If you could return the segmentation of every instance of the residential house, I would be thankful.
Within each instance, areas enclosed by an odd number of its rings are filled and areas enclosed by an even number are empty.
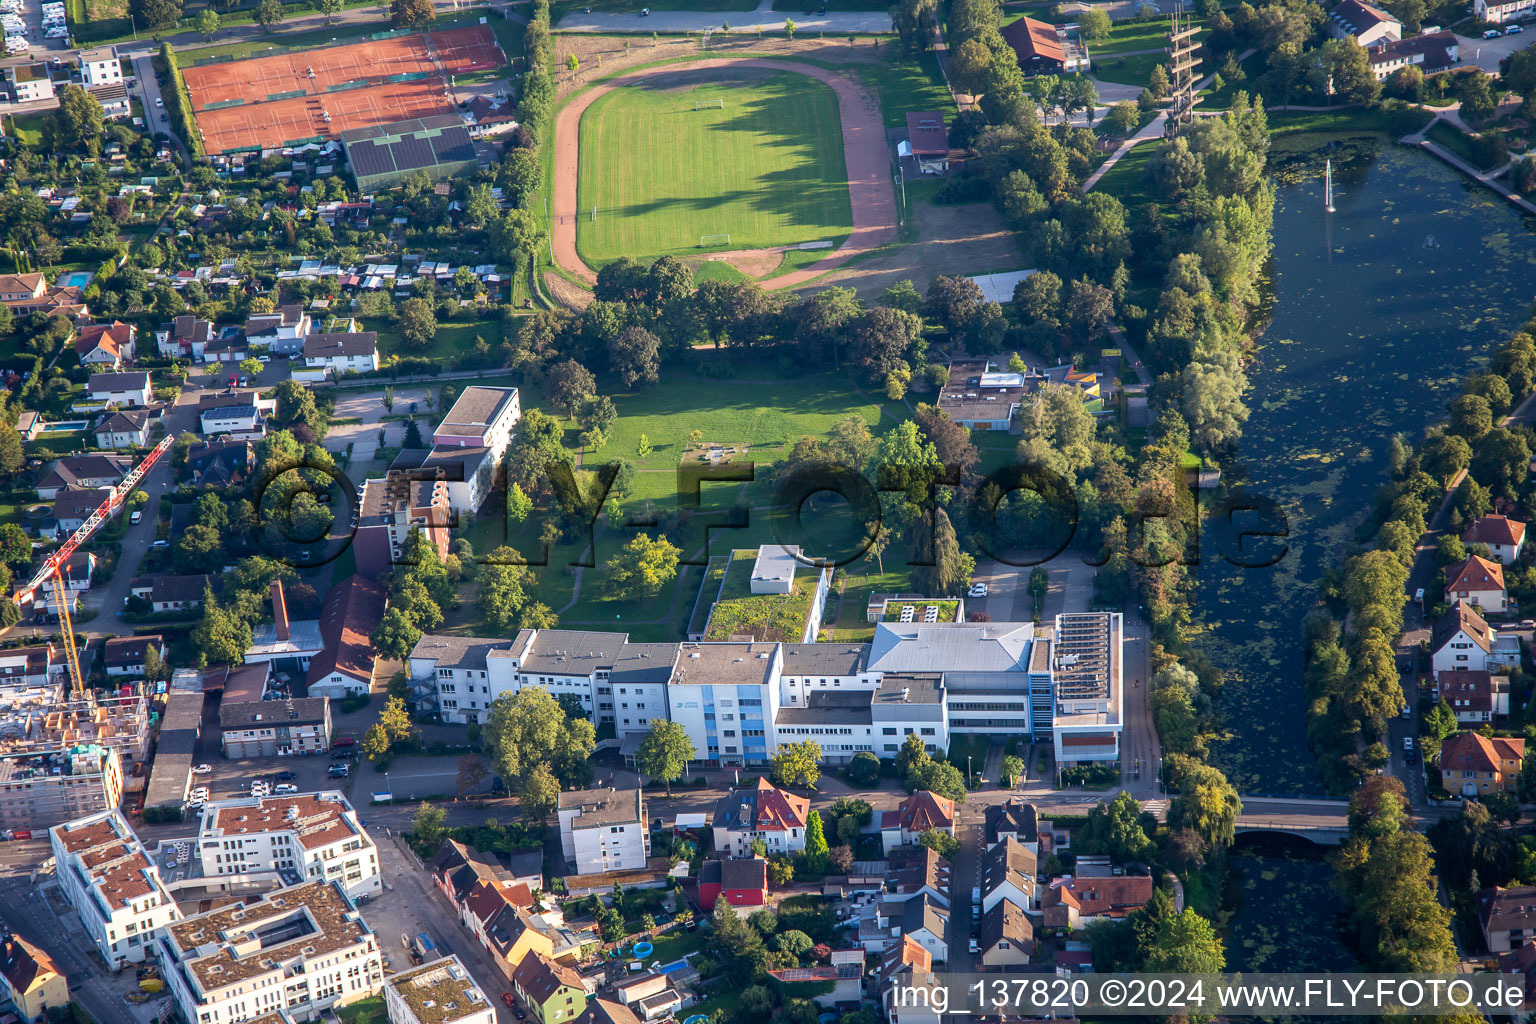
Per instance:
[[[578,1024],[641,1024],[639,1017],[628,1006],[602,998],[598,998],[588,1002],[587,1006],[580,1016]]]
[[[931,897],[924,895],[907,901],[903,904],[899,917],[892,919],[899,923],[901,938],[915,941],[929,952],[935,962],[947,961],[949,949],[950,910]]]
[[[236,483],[246,478],[255,465],[255,446],[248,440],[236,440],[227,435],[195,443],[188,449],[186,468],[191,472],[194,484],[205,486],[221,487]]]
[[[1536,886],[1494,887],[1474,893],[1474,904],[1488,951],[1495,954],[1515,951],[1536,936]]]
[[[1487,547],[1492,558],[1507,566],[1515,562],[1523,548],[1526,524],[1502,515],[1488,515],[1472,519],[1466,526],[1461,537],[1466,545],[1481,544]]]
[[[1015,967],[1027,964],[1034,950],[1034,928],[1023,908],[1008,899],[1003,899],[983,914],[979,928],[980,964],[986,967],[996,968]]]
[[[112,491],[100,488],[72,489],[59,492],[54,501],[53,516],[59,534],[64,535],[72,533],[80,528],[96,511],[100,505],[110,500]]]
[[[302,352],[304,369],[322,374],[337,377],[349,372],[375,372],[380,366],[376,332],[310,333],[305,338]]]
[[[255,314],[249,317],[245,326],[245,336],[250,346],[262,348],[273,354],[290,355],[302,353],[305,339],[312,327],[310,316],[299,303],[285,303],[269,314]]]
[[[1402,36],[1402,24],[1384,9],[1356,0],[1344,0],[1329,12],[1329,30],[1334,39],[1342,39],[1353,36],[1360,46],[1368,48],[1378,43],[1400,40]]]
[[[1150,875],[1126,875],[1104,877],[1069,877],[1053,880],[1045,890],[1041,903],[1044,925],[1050,928],[1075,930],[1090,921],[1100,918],[1120,918],[1146,904],[1152,896],[1154,884]]]
[[[932,974],[933,960],[929,951],[914,939],[904,936],[882,955],[877,984],[880,997],[889,1024],[939,1024],[940,1015],[934,1007],[939,1003],[934,999],[897,998],[898,990],[903,997],[918,991],[931,990],[936,984]]]
[[[110,406],[148,406],[152,395],[151,379],[148,371],[113,373],[95,373],[90,376],[87,391],[90,401],[106,402]]]
[[[110,46],[86,51],[80,53],[80,69],[83,83],[86,87],[123,84],[124,78],[121,62]]]
[[[305,697],[282,700],[266,700],[250,702],[221,703],[219,713],[222,753],[228,759],[316,754],[328,751],[332,724],[328,698],[323,697]]]
[[[23,310],[18,306],[27,306],[40,300],[47,294],[48,287],[46,276],[38,272],[25,274],[0,274],[0,300],[13,307],[14,312],[31,312],[30,308]]]
[[[461,919],[507,977],[511,979],[522,964],[536,956],[559,962],[569,961],[579,953],[583,939],[562,924],[563,916],[558,910],[542,911],[532,905],[532,898],[525,886],[482,881],[475,884],[460,906]]]
[[[537,1024],[567,1024],[582,1013],[586,1006],[587,990],[580,974],[572,967],[551,960],[539,953],[524,958],[513,973],[512,980],[517,996]]]
[[[98,559],[94,553],[76,549],[59,567],[60,574],[68,591],[85,592],[91,588]]]
[[[1440,764],[1444,787],[1449,791],[1467,797],[1482,796],[1493,792],[1514,790],[1525,752],[1524,738],[1486,737],[1476,732],[1459,732],[1443,740],[1441,745]]]
[[[1437,680],[1439,695],[1451,707],[1459,724],[1475,727],[1506,718],[1509,712],[1509,676],[1495,675],[1487,671],[1444,672]]]
[[[205,364],[237,364],[251,356],[251,350],[243,333],[236,327],[227,327],[208,338],[200,360]]]
[[[18,685],[28,689],[50,686],[56,667],[54,659],[56,653],[51,643],[42,645],[7,649],[0,652],[0,683],[8,692]]]
[[[67,1011],[70,1005],[69,989],[65,975],[54,960],[42,949],[7,930],[0,938],[0,991],[6,1004],[13,1008],[18,1020],[29,1023],[49,1020],[49,1010]]]
[[[903,800],[896,810],[881,813],[881,833],[884,850],[888,855],[898,846],[917,843],[922,833],[934,828],[953,837],[955,826],[954,801],[922,789]]]
[[[226,436],[233,440],[259,440],[267,434],[267,418],[275,409],[275,399],[264,399],[255,391],[242,392],[227,390],[217,394],[207,394],[199,396],[199,430],[206,437]]]
[[[1471,555],[1463,562],[1447,567],[1446,574],[1445,601],[1451,605],[1470,603],[1484,613],[1503,613],[1506,607],[1506,597],[1502,564],[1485,559],[1477,555]]]
[[[1475,608],[1467,604],[1457,603],[1436,620],[1432,628],[1430,647],[1432,668],[1437,677],[1444,673],[1454,671],[1479,671],[1488,669],[1489,657],[1494,647],[1496,634]]]
[[[130,596],[139,598],[148,602],[153,613],[160,614],[200,610],[206,590],[211,589],[216,595],[219,591],[219,578],[206,574],[139,577],[130,581]]]
[[[49,464],[34,485],[40,499],[53,501],[63,490],[109,489],[116,487],[132,469],[132,458],[123,455],[87,454],[62,457]]]
[[[157,634],[107,638],[104,647],[104,670],[108,676],[142,677],[146,670],[146,664],[150,650],[155,651],[162,663],[166,652],[163,636]]]
[[[213,325],[208,321],[191,314],[185,314],[175,318],[172,322],[160,326],[156,331],[157,350],[163,358],[186,359],[198,362],[202,361],[207,344],[214,334]]]
[[[118,371],[135,360],[137,330],[135,326],[114,320],[111,324],[92,324],[81,328],[75,343],[75,349],[81,364],[96,369]]]
[[[1036,807],[1017,798],[1011,798],[1004,803],[989,805],[984,811],[985,845],[989,850],[1010,837],[1022,844],[1034,855],[1038,857],[1040,852],[1039,843],[1038,813]]]
[[[475,849],[452,839],[446,839],[432,859],[431,868],[435,884],[457,908],[476,885],[482,882],[510,887],[514,882],[511,873],[501,865],[496,854]],[[533,905],[530,894],[525,906]]]
[[[149,446],[154,413],[148,409],[130,409],[112,412],[95,427],[92,432],[97,448],[118,449]]]
[[[718,898],[724,896],[731,906],[752,908],[766,906],[768,902],[769,886],[766,860],[756,857],[748,858],[712,859],[704,861],[699,871],[698,884],[700,905],[707,910],[714,907]]]
[[[1023,373],[993,370],[985,359],[951,362],[949,381],[940,389],[938,407],[952,421],[971,430],[996,432],[1013,430],[1021,404],[1032,391],[1039,378],[1031,379]]]
[[[718,801],[713,814],[714,845],[717,851],[743,857],[750,856],[753,840],[762,840],[769,854],[794,854],[805,849],[805,827],[809,811],[809,800],[773,786],[765,779],[759,778],[754,788],[738,790]]]
[[[862,984],[865,954],[861,948],[831,950],[828,964],[803,967],[773,969],[766,972],[782,986],[803,985],[817,986],[810,997],[818,1007],[829,1011],[845,1006],[863,1002],[863,989]]]
[[[459,956],[448,955],[389,977],[384,984],[385,1008],[390,1024],[497,1024],[497,1013],[487,994],[476,982]]]
[[[1536,16],[1536,0],[1473,0],[1472,8],[1473,16],[1480,20],[1496,24],[1501,24],[1516,20],[1524,20]]]
[[[1018,840],[1008,837],[982,854],[979,863],[978,884],[981,891],[983,912],[990,912],[999,902],[1007,900],[1025,911],[1033,911],[1040,906],[1038,869],[1036,855]]]
[[[1525,994],[1524,1006],[1511,1015],[1511,1020],[1521,1024],[1530,1019],[1532,1010],[1536,1008],[1536,940],[1525,939],[1516,949],[1498,954],[1497,960],[1499,973],[1517,979],[1522,986]]]
[[[1453,69],[1459,62],[1459,41],[1451,31],[1441,31],[1393,41],[1385,40],[1367,48],[1367,60],[1375,78],[1383,82],[1401,67],[1415,66],[1425,75],[1442,73]]]
[[[902,901],[926,896],[947,909],[951,904],[950,892],[952,875],[950,862],[931,849],[920,846],[904,846],[896,849],[889,857],[886,888],[889,898]]]
[[[47,64],[41,61],[14,64],[7,66],[3,69],[6,91],[11,102],[19,104],[39,102],[52,99],[55,95],[54,85]]]
[[[560,829],[562,851],[568,867],[576,874],[597,874],[612,871],[644,869],[650,854],[649,827],[643,790],[637,787],[634,791],[605,788],[560,793],[557,811]]]
[[[387,593],[381,585],[355,573],[328,591],[320,614],[319,629],[324,649],[309,662],[306,679],[309,696],[326,696],[338,700],[350,695],[366,694],[371,691],[377,662],[370,637],[381,621],[387,606]]]

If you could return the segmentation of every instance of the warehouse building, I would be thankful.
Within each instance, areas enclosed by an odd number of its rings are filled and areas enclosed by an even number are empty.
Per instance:
[[[473,172],[480,164],[479,154],[462,119],[456,115],[438,115],[341,132],[340,137],[359,189],[366,192],[398,186],[409,174],[421,172],[434,181]]]

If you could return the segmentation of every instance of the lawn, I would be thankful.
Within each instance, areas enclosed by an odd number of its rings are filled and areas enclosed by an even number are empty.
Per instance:
[[[880,573],[878,563],[864,562],[851,566],[843,591],[842,601],[833,631],[833,641],[838,642],[868,642],[873,636],[876,625],[867,621],[867,606],[872,593],[911,593],[912,588],[902,552],[888,549],[887,572]],[[828,601],[837,599],[834,593]]]
[[[957,111],[953,98],[944,83],[935,54],[929,51],[916,60],[905,59],[876,65],[857,65],[866,86],[873,87],[877,95],[887,127],[905,127],[907,112],[941,111],[951,118]],[[898,44],[887,41],[893,54],[900,52]],[[862,39],[858,45],[867,45]]]
[[[696,928],[692,932],[682,928],[676,928],[671,931],[651,938],[655,948],[654,952],[648,957],[646,961],[658,961],[663,964],[667,964],[700,951],[703,947],[703,936],[701,930]]]
[[[1117,163],[1106,172],[1096,185],[1095,190],[1112,195],[1119,199],[1126,208],[1133,210],[1145,203],[1157,201],[1148,172],[1149,161],[1158,148],[1156,141],[1148,141],[1135,146]]]
[[[490,320],[465,323],[445,321],[440,323],[432,345],[426,349],[413,349],[404,345],[399,335],[388,321],[363,320],[364,329],[376,331],[381,359],[385,360],[394,355],[417,357],[425,357],[450,368],[476,348],[476,338],[483,338],[490,348],[495,349],[502,343],[504,327],[516,332],[517,324]]]
[[[755,5],[748,0],[659,0],[653,3],[648,0],[557,0],[551,4],[551,22],[558,30],[561,18],[570,13],[581,14],[588,8],[594,13],[638,13],[641,7],[656,11],[683,10],[705,12],[731,12],[750,13]]]
[[[1150,80],[1154,67],[1167,61],[1166,54],[1142,54],[1130,56],[1094,57],[1093,77],[1105,82],[1116,83],[1129,86],[1146,87]]]
[[[20,143],[29,148],[40,147],[42,142],[42,132],[45,115],[40,113],[20,115],[13,115],[8,118],[10,133],[17,138]]]
[[[1104,55],[1138,50],[1166,48],[1168,27],[1167,20],[1161,18],[1149,21],[1127,21],[1114,24],[1107,39],[1088,44],[1090,53],[1096,59]],[[1197,27],[1199,22],[1195,19]]]
[[[1443,119],[1436,122],[1426,134],[1429,139],[1480,170],[1489,170],[1493,165],[1486,160],[1474,140],[1447,121]]]
[[[389,1019],[386,1010],[384,997],[380,995],[359,1001],[337,1009],[336,1014],[344,1024],[388,1024]]]
[[[815,590],[815,570],[807,567],[797,572],[790,595],[753,595],[750,590],[750,579],[757,552],[753,550],[734,551],[705,640],[725,641],[736,635],[751,634],[759,640],[793,643],[801,642]]]
[[[834,93],[823,84],[793,73],[710,82],[690,88],[620,88],[596,100],[584,115],[580,125],[579,210],[578,248],[588,264],[600,264],[624,255],[648,261],[664,253],[697,253],[702,235],[720,235],[719,248],[741,249],[818,240],[849,231],[851,221],[839,117]]]

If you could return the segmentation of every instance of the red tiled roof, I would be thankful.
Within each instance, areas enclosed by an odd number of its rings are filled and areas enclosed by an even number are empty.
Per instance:
[[[1449,702],[1454,710],[1487,713],[1493,712],[1495,690],[1492,675],[1489,671],[1463,671],[1444,671],[1437,674],[1437,681],[1441,696]]]
[[[1502,564],[1488,560],[1473,554],[1464,562],[1447,569],[1446,592],[1451,593],[1463,591],[1472,592],[1498,590],[1502,591],[1505,587]]]
[[[929,791],[917,791],[900,804],[900,822],[903,829],[909,831],[923,831],[934,828],[951,829],[954,825],[954,802]]]
[[[1499,515],[1489,515],[1471,520],[1467,525],[1462,536],[1464,542],[1470,544],[1475,543],[1509,545],[1519,544],[1522,539],[1527,524]]]
[[[765,779],[760,778],[757,785],[755,805],[757,831],[786,831],[792,828],[805,828],[809,809],[808,799],[791,794],[774,786]]]
[[[1001,28],[1001,35],[1024,61],[1035,57],[1060,63],[1065,63],[1066,54],[1053,25],[1025,17]]]
[[[1477,733],[1461,732],[1446,738],[1442,743],[1440,759],[1441,768],[1446,771],[1465,770],[1486,773],[1504,772],[1503,762],[1513,762],[1515,767],[1510,771],[1517,770],[1524,756],[1525,742],[1523,738],[1487,737]]]
[[[83,327],[75,346],[78,355],[85,356],[99,347],[116,357],[121,356],[121,349],[132,340],[133,327],[115,320],[111,325],[95,324]]]
[[[328,591],[320,619],[320,629],[325,648],[311,661],[306,680],[311,686],[336,671],[362,681],[371,681],[375,668],[375,657],[370,635],[378,626],[387,606],[387,593],[382,586],[359,575],[355,574]]]

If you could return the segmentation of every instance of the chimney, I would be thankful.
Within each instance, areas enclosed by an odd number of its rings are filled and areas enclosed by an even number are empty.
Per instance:
[[[271,595],[275,628],[275,637],[279,640],[288,640],[290,636],[289,621],[282,584],[279,579],[273,579],[271,586]]]

